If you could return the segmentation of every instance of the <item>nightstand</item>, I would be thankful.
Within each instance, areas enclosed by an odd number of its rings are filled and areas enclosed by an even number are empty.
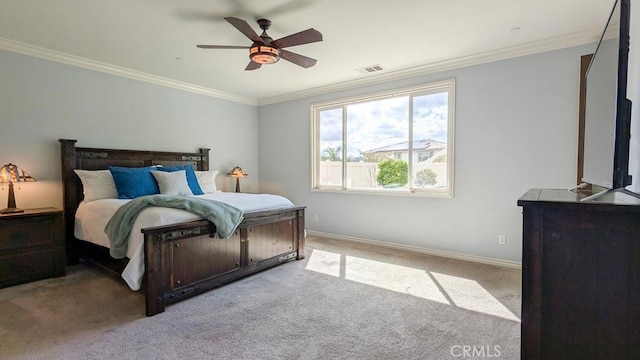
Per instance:
[[[0,288],[46,278],[64,276],[65,272],[64,228],[63,211],[55,208],[39,208],[37,209],[25,209],[23,213],[0,214]]]

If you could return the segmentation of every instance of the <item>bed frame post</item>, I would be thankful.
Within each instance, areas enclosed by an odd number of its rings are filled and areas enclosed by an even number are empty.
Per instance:
[[[305,245],[305,213],[304,209],[297,211],[297,255],[295,259],[300,260],[305,258],[305,251],[304,253]]]
[[[144,253],[145,264],[144,283],[146,316],[152,316],[165,311],[164,295],[164,291],[163,287],[164,283],[163,268],[161,252],[162,248],[160,241],[156,241],[156,236],[162,236],[149,233],[144,233]]]
[[[209,155],[210,149],[208,148],[200,148],[201,160],[199,166],[199,170],[205,171],[209,171]]]
[[[65,231],[66,235],[65,244],[66,249],[67,265],[75,264],[79,262],[79,255],[76,248],[73,243],[75,241],[74,230],[74,222],[77,205],[80,201],[79,197],[73,182],[75,174],[73,170],[76,168],[76,150],[75,145],[78,140],[66,139],[59,139],[61,150],[61,156],[63,192],[63,201],[65,224]]]

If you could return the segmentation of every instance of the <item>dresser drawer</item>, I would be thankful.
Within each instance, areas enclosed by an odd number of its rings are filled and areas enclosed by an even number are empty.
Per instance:
[[[54,223],[51,216],[31,216],[33,217],[18,218],[10,220],[0,219],[0,251],[9,251],[34,246],[52,244],[53,238],[54,228],[53,230]]]
[[[0,287],[18,284],[54,276],[54,255],[52,250],[40,250],[22,254],[16,254],[0,256],[0,274],[4,274],[0,279]]]
[[[65,276],[64,217],[62,211],[54,208],[40,208],[38,209],[26,209],[20,213],[0,214],[0,288],[4,287],[52,277]]]

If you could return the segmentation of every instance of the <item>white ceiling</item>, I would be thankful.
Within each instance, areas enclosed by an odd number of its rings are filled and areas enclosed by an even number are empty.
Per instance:
[[[0,48],[124,74],[164,81],[171,86],[183,86],[247,102],[266,103],[310,92],[434,69],[442,66],[511,56],[597,41],[615,0],[236,0],[0,0]],[[313,68],[305,69],[283,60],[254,71],[243,70],[249,61],[247,50],[206,50],[196,48],[196,44],[250,45],[251,41],[223,19],[226,15],[243,18],[259,33],[255,19],[266,17],[273,22],[269,35],[275,39],[312,27],[323,33],[323,42],[287,48],[291,51],[319,60]],[[362,74],[354,70],[379,63],[386,70],[371,74]]]

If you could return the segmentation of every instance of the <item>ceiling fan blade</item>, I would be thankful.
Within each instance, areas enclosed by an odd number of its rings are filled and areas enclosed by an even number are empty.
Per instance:
[[[199,48],[206,49],[248,49],[251,47],[249,46],[237,46],[217,45],[195,45]]]
[[[322,35],[320,32],[312,28],[306,30],[278,39],[270,43],[278,48],[282,48],[305,44],[311,43],[318,42],[323,40]]]
[[[307,68],[311,67],[315,65],[318,60],[311,58],[295,53],[285,50],[281,49],[279,52],[281,58],[291,62],[302,67]]]
[[[259,43],[263,43],[263,41],[247,22],[241,19],[233,17],[225,17],[225,21],[226,20],[237,29],[247,37],[253,41]]]
[[[250,61],[245,70],[255,70],[260,68],[262,64],[251,61]]]

